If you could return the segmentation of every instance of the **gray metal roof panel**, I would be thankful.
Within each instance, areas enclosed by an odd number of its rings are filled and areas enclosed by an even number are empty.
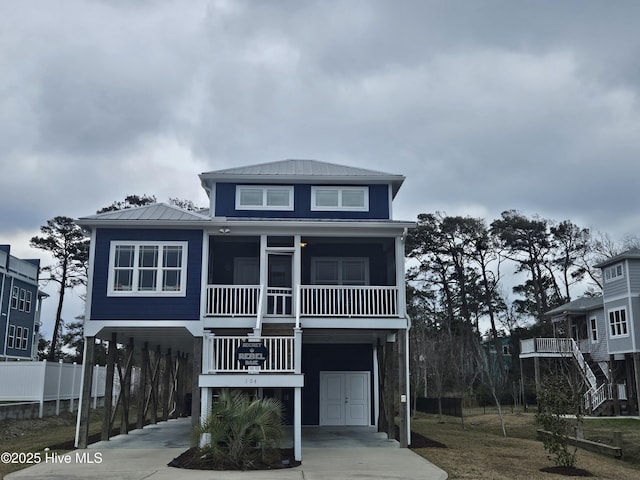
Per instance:
[[[568,313],[582,313],[598,309],[603,307],[603,298],[599,296],[597,297],[582,297],[557,307],[547,312],[546,315],[551,316]]]
[[[604,260],[594,266],[598,268],[602,268],[617,262],[624,259],[640,259],[640,248],[632,248],[620,254]]]
[[[350,176],[364,176],[368,177],[375,176],[387,177],[392,176],[398,176],[392,174],[378,171],[347,166],[314,160],[294,159],[285,160],[272,162],[206,172],[203,174],[226,175],[252,175],[319,176],[335,176],[339,177]]]
[[[209,220],[209,217],[198,213],[185,210],[175,206],[161,203],[103,213],[80,218],[80,224],[84,221],[99,220],[127,221],[136,220],[158,221],[161,220],[182,221]]]

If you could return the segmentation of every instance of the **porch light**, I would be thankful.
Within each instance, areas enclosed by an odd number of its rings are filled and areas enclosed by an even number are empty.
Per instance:
[[[307,246],[307,242],[300,242],[300,247],[303,248]]]
[[[228,234],[230,233],[230,229],[228,228],[220,228],[219,231],[220,234]]]

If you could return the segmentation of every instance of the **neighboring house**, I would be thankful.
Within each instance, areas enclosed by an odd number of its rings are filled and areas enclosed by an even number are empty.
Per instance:
[[[585,395],[585,405],[594,411],[601,410],[618,413],[622,410],[637,414],[640,401],[640,249],[632,249],[595,265],[602,270],[603,296],[581,298],[549,311],[556,333],[555,338],[535,338],[521,341],[521,358],[534,358],[536,362],[536,385],[540,382],[539,359],[566,356],[573,357],[584,372],[587,388]]]
[[[205,416],[218,388],[245,388],[257,395],[276,397],[283,402],[288,420],[294,425],[295,458],[300,458],[301,425],[377,425],[380,403],[378,350],[389,341],[403,342],[399,376],[407,385],[407,336],[410,325],[405,306],[404,239],[413,222],[393,221],[392,202],[403,182],[403,176],[309,160],[290,160],[202,173],[199,179],[211,201],[208,212],[188,212],[164,203],[81,218],[79,223],[91,231],[91,252],[85,335],[110,340],[115,333],[124,344],[131,339],[138,346],[191,353],[196,371],[192,414]],[[395,400],[406,403],[407,390],[400,390]],[[408,430],[408,413],[401,421]]]
[[[0,358],[7,360],[31,360],[37,358],[38,331],[41,324],[40,318],[41,300],[49,295],[38,291],[39,260],[22,260],[10,254],[10,245],[0,245]]]

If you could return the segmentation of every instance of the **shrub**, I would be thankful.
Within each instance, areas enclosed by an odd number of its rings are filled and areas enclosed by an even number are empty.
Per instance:
[[[205,434],[208,444],[202,449],[204,454],[210,457],[218,468],[228,468],[245,470],[253,468],[259,463],[269,464],[278,458],[280,441],[283,435],[282,418],[282,406],[277,400],[269,398],[251,400],[249,396],[239,391],[232,392],[226,389],[221,392],[218,401],[214,402],[210,415],[197,431],[198,436]]]
[[[573,427],[565,415],[576,415],[576,424],[581,421],[580,403],[581,399],[565,376],[549,376],[542,384],[538,396],[538,412],[536,416],[537,423],[550,434],[544,436],[543,444],[545,449],[548,453],[549,459],[554,461],[557,466],[575,467],[577,447],[570,451],[568,444],[568,438],[572,432]]]

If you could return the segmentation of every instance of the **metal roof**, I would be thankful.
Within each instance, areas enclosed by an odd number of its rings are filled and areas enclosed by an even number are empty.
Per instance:
[[[157,203],[149,205],[108,212],[80,218],[80,224],[88,223],[92,220],[130,220],[153,221],[161,221],[165,220],[178,221],[211,220],[206,216],[195,212],[184,210],[178,207],[161,203]]]
[[[202,184],[206,187],[218,180],[227,181],[242,181],[289,182],[312,181],[310,182],[343,184],[353,182],[391,183],[393,187],[393,194],[395,195],[404,181],[405,177],[401,175],[387,173],[378,171],[341,165],[314,160],[290,159],[279,161],[200,173]]]
[[[640,248],[632,248],[620,254],[604,260],[594,266],[598,268],[602,268],[624,259],[640,259]]]
[[[551,310],[545,314],[549,316],[556,316],[566,314],[576,313],[578,314],[583,313],[601,308],[603,308],[603,298],[599,296],[597,297],[582,297]]]

